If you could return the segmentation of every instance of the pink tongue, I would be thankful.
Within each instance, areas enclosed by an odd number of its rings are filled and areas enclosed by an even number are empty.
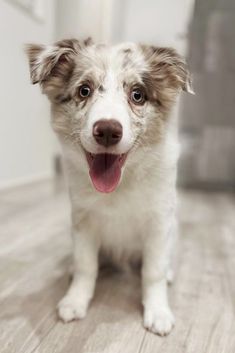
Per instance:
[[[119,155],[107,154],[96,154],[93,159],[90,163],[90,169],[89,173],[92,181],[96,189],[101,192],[108,193],[114,191],[118,184],[121,176],[121,164],[119,161]]]

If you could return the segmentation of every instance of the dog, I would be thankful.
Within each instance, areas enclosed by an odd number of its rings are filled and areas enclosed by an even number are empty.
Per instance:
[[[72,281],[67,293],[58,305],[58,316],[65,322],[84,318],[93,295],[98,271],[100,253],[107,254],[117,263],[125,259],[140,258],[142,262],[141,274],[142,284],[143,321],[145,328],[159,335],[167,335],[174,326],[174,317],[168,303],[167,284],[173,277],[172,259],[176,251],[177,222],[175,213],[176,207],[176,177],[179,148],[176,117],[172,112],[181,90],[192,93],[190,74],[184,60],[174,49],[131,43],[127,43],[110,46],[103,44],[94,44],[90,39],[84,40],[69,39],[60,41],[50,46],[33,44],[29,44],[26,49],[29,61],[32,84],[39,83],[43,93],[47,95],[51,103],[51,124],[61,143],[72,209],[72,232],[74,252],[74,269]]]

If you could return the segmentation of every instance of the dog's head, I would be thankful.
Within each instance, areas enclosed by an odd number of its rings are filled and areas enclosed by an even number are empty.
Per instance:
[[[183,59],[172,48],[162,48],[132,44],[124,44],[112,47],[93,44],[90,40],[80,41],[72,39],[58,42],[51,46],[35,45],[27,45],[27,52],[29,59],[32,84],[39,83],[52,104],[52,126],[64,144],[68,144],[73,148],[81,148],[87,160],[90,176],[96,189],[102,192],[112,192],[116,187],[120,180],[122,168],[128,159],[128,154],[132,153],[141,146],[154,145],[160,141],[165,129],[168,116],[178,94],[182,90],[191,91],[190,77]]]

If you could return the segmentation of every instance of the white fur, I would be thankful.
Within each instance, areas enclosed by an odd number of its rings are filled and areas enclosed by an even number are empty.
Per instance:
[[[168,334],[174,325],[174,318],[168,303],[167,292],[167,278],[172,277],[171,259],[176,233],[176,223],[175,216],[176,198],[175,185],[178,148],[176,123],[174,119],[169,119],[167,128],[163,131],[160,142],[155,145],[147,146],[132,150],[133,136],[131,121],[132,117],[123,90],[119,89],[117,77],[111,54],[109,69],[104,84],[105,92],[97,98],[86,115],[86,121],[81,130],[81,143],[86,150],[93,153],[101,153],[103,148],[96,143],[92,135],[92,126],[98,119],[117,119],[123,125],[123,138],[117,146],[112,147],[110,152],[120,154],[130,150],[123,172],[121,183],[117,189],[111,194],[101,194],[94,190],[88,175],[88,168],[83,149],[78,146],[74,147],[70,144],[62,143],[72,205],[72,232],[74,244],[74,274],[72,283],[67,293],[58,306],[59,315],[65,322],[75,319],[81,319],[86,315],[87,309],[94,292],[98,268],[98,254],[101,249],[110,255],[116,262],[132,257],[141,257],[143,262],[142,271],[142,286],[144,313],[144,326],[153,332],[162,335]],[[142,68],[144,62],[140,56],[137,60]]]
[[[58,305],[59,317],[66,322],[85,317],[90,301],[93,296],[98,270],[98,255],[104,253],[111,257],[113,261],[121,263],[132,258],[142,260],[142,301],[144,308],[144,326],[152,332],[162,335],[169,334],[174,324],[174,318],[168,303],[167,290],[167,282],[172,281],[173,275],[172,257],[176,254],[177,221],[175,216],[176,202],[176,166],[179,152],[176,115],[169,116],[173,104],[181,89],[192,93],[190,76],[183,59],[171,48],[160,48],[127,43],[112,47],[104,45],[94,45],[89,41],[81,42],[73,39],[61,41],[52,47],[29,45],[27,51],[29,58],[32,82],[41,84],[42,90],[52,102],[52,126],[61,141],[72,208],[72,226],[74,267],[73,280],[67,293]],[[120,165],[124,160],[123,154],[128,154],[122,170],[122,177],[116,190],[108,194],[100,193],[95,190],[89,177],[89,167],[85,155],[92,159],[96,153],[105,153],[118,154]],[[122,136],[119,142],[108,147],[98,144],[93,135],[94,124],[101,119],[116,119],[122,126]],[[90,85],[90,96],[85,98],[81,96],[80,89],[83,84]],[[137,103],[132,94],[137,89],[144,94],[142,100]]]
[[[118,81],[113,71],[109,70],[106,75],[104,86],[105,92],[100,99],[97,99],[91,108],[89,113],[85,128],[81,132],[81,141],[83,145],[86,150],[92,153],[96,153],[103,152],[103,147],[98,146],[94,140],[92,134],[92,130],[93,126],[98,120],[103,119],[114,119],[122,125],[123,129],[123,135],[121,140],[117,147],[115,145],[115,153],[120,154],[127,152],[131,147],[133,143],[134,138],[131,129],[130,117],[128,113],[127,107],[127,103],[125,101],[123,91],[117,89],[118,85]]]
[[[102,194],[90,191],[90,181],[86,178],[87,166],[80,153],[65,148],[64,152],[67,163],[68,178],[72,203],[74,251],[74,259],[75,269],[73,281],[68,292],[59,304],[59,315],[65,321],[83,318],[86,314],[89,302],[93,295],[98,267],[98,252],[100,248],[104,249],[117,261],[130,256],[143,256],[142,278],[143,288],[144,326],[155,333],[162,335],[169,333],[174,323],[174,318],[168,305],[167,292],[167,276],[170,276],[171,254],[172,247],[176,233],[175,208],[176,204],[175,187],[176,163],[178,155],[178,146],[176,132],[169,129],[163,141],[151,151],[145,150],[137,151],[130,158],[129,170],[124,170],[123,179],[118,189],[112,194]],[[151,174],[145,175],[145,170],[151,170]]]

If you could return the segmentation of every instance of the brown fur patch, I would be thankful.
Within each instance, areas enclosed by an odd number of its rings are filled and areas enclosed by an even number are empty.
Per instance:
[[[92,104],[107,93],[108,88],[105,78],[110,69],[115,74],[116,84],[118,95],[123,93],[123,103],[125,99],[135,142],[133,148],[153,145],[159,142],[163,137],[167,127],[166,121],[177,96],[181,89],[187,90],[190,85],[189,74],[184,60],[172,48],[156,48],[152,46],[124,45],[117,49],[114,56],[111,48],[104,45],[93,45],[90,40],[80,41],[74,39],[60,41],[49,47],[36,45],[28,46],[27,51],[29,58],[32,83],[39,82],[43,91],[48,97],[52,104],[52,126],[59,136],[67,143],[74,145],[80,144],[81,131],[86,130],[86,124]],[[134,104],[130,99],[130,94],[133,87],[141,87],[146,94],[147,99],[145,104],[141,105]],[[79,94],[79,89],[83,83],[89,84],[93,93],[86,99],[82,99]]]
[[[188,89],[191,85],[190,76],[185,62],[181,56],[172,48],[162,48],[140,45],[149,69],[143,73],[143,81],[145,85],[148,97],[151,103],[155,104],[163,113],[167,113],[170,109],[175,100],[178,93],[181,89],[188,91]]]
[[[58,100],[62,102],[67,100],[70,95],[68,94],[67,90],[68,84],[73,72],[75,64],[75,58],[84,47],[91,45],[91,40],[90,38],[82,42],[75,39],[62,40],[57,42],[52,46],[48,48],[42,45],[29,44],[25,49],[29,59],[31,79],[33,84],[40,83],[43,91],[52,100]]]

